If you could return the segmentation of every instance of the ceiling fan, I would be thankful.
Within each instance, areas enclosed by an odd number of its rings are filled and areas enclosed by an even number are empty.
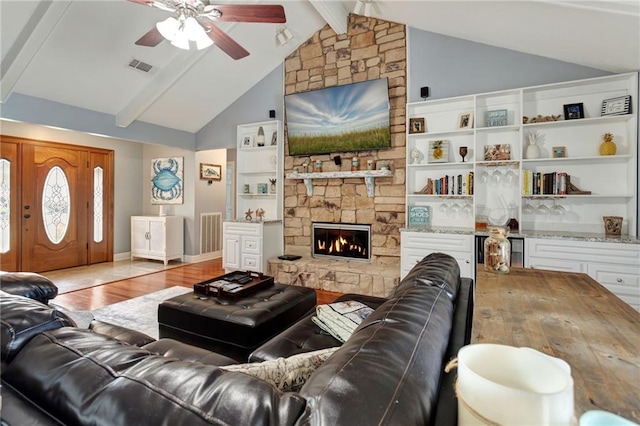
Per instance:
[[[226,33],[214,25],[213,21],[226,22],[286,23],[284,8],[280,5],[262,5],[232,4],[218,5],[210,4],[208,0],[127,0],[131,2],[154,7],[175,14],[164,21],[160,22],[134,43],[137,45],[151,47],[157,46],[161,42],[166,39],[171,41],[173,45],[185,49],[189,49],[189,40],[196,42],[196,48],[201,49],[207,47],[214,43],[229,56],[236,60],[246,57],[249,53]]]

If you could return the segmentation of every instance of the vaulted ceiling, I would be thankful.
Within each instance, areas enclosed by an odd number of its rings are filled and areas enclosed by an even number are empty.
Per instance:
[[[281,4],[285,7],[287,27],[295,38],[285,46],[279,46],[275,39],[277,24],[224,22],[217,25],[251,53],[248,57],[235,61],[215,46],[201,51],[182,51],[165,41],[153,48],[137,46],[134,42],[170,13],[124,0],[60,0],[50,1],[0,0],[0,34],[2,58],[0,87],[1,101],[8,102],[13,94],[17,93],[111,115],[119,126],[126,127],[136,120],[193,133],[199,130],[280,64],[296,48],[316,31],[328,23],[339,33],[346,29],[347,16],[357,3],[353,0],[226,1],[220,3]],[[426,1],[372,0],[371,15],[415,28],[614,72],[636,71],[640,69],[640,1],[472,1]],[[133,59],[153,66],[149,73],[128,66]]]

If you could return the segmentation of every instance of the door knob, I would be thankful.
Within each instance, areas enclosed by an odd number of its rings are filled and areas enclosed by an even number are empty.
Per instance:
[[[24,209],[26,210],[30,209],[30,205],[24,205]]]
[[[27,213],[26,215],[25,213],[23,217],[28,219],[29,218],[31,217],[30,214]]]

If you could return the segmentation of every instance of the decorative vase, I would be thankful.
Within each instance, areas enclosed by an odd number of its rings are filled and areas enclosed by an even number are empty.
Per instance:
[[[265,143],[265,137],[264,130],[262,126],[260,126],[258,130],[256,141],[258,147],[264,147]]]
[[[538,139],[537,133],[529,133],[527,136],[527,141],[528,143],[525,149],[524,158],[529,159],[536,159],[540,157],[540,148],[536,143]]]
[[[621,236],[623,218],[619,216],[603,216],[604,225],[605,231],[605,235],[616,236]]]
[[[603,141],[599,148],[599,152],[601,156],[610,155],[615,155],[617,149],[616,145],[613,141],[613,137],[612,133],[605,133],[603,136]]]

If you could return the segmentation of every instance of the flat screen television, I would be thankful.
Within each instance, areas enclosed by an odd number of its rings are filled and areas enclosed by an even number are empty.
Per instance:
[[[287,95],[284,97],[287,128],[288,148],[289,155],[296,156],[369,150],[389,148],[391,146],[388,85],[387,78],[379,79]]]

